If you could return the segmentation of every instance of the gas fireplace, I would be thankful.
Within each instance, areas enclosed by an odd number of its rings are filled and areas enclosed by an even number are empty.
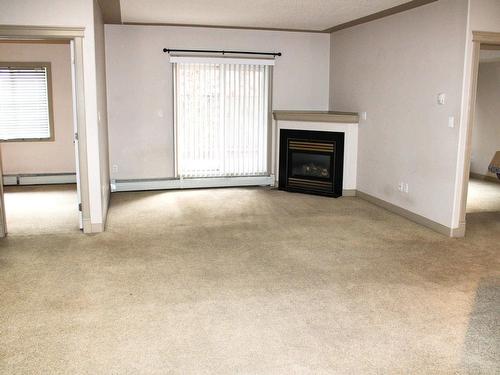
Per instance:
[[[337,197],[342,196],[343,174],[344,133],[300,130],[281,129],[280,134],[279,188],[283,190]]]

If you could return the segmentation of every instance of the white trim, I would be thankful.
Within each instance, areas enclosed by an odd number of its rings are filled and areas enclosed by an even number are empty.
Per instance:
[[[11,39],[40,39],[44,40],[49,39],[62,39],[64,40],[84,37],[85,28],[81,27],[61,27],[39,26],[9,25],[0,25],[0,37],[7,37]]]
[[[279,138],[281,129],[292,129],[316,131],[341,132],[345,134],[344,147],[343,190],[357,190],[357,166],[358,162],[357,158],[358,150],[358,123],[334,123],[318,122],[288,121],[274,120],[273,134],[272,153],[273,161],[272,166],[276,177],[275,186],[278,186],[279,172],[279,150],[280,142]]]
[[[103,223],[91,223],[90,226],[90,233],[99,233],[104,232],[105,228],[105,224]]]
[[[252,65],[275,65],[275,59],[251,58],[220,57],[193,56],[175,56],[170,55],[170,63],[184,63],[207,64],[229,64]]]
[[[232,177],[216,178],[160,179],[125,180],[112,180],[111,185],[111,192],[130,191],[156,190],[177,189],[206,188],[225,187],[252,186],[270,186],[273,182],[273,178],[270,176],[250,176],[246,177]]]

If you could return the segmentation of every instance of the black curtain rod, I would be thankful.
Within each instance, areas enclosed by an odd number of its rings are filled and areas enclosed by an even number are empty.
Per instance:
[[[225,54],[243,54],[256,55],[277,56],[282,56],[281,52],[276,53],[262,52],[237,51],[215,50],[202,50],[180,49],[169,49],[165,48],[164,47],[163,52],[167,53],[174,52],[179,52],[200,53],[220,53],[224,55]]]

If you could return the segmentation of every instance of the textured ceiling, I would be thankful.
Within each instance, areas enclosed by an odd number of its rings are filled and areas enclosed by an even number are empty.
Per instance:
[[[321,31],[337,25],[409,2],[409,0],[120,0],[122,22],[198,25],[268,28]]]

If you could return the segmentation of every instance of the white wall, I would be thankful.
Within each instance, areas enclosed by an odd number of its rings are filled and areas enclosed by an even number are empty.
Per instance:
[[[51,62],[52,97],[54,130],[54,140],[49,142],[7,142],[2,144],[3,170],[4,174],[47,173],[75,173],[75,166],[73,136],[73,124],[72,93],[70,48],[68,44],[0,43],[0,61],[9,62]]]
[[[328,84],[329,68],[329,34],[205,28],[153,26],[106,25],[106,62],[107,68],[110,152],[110,164],[118,167],[118,172],[110,171],[113,179],[130,179],[172,177],[174,173],[173,166],[173,115],[172,74],[168,55],[162,52],[163,47],[191,49],[225,49],[282,52],[284,56],[278,57],[274,70],[273,109],[327,109],[329,92]]]
[[[446,226],[452,226],[458,142],[458,127],[448,128],[448,116],[454,116],[458,125],[460,121],[462,86],[468,5],[466,0],[442,0],[415,9],[334,33],[331,40],[331,85],[330,109],[337,110],[367,112],[367,120],[359,123],[358,190],[386,201]],[[442,92],[447,94],[446,105],[437,106],[436,95]],[[399,181],[409,183],[409,194],[398,192]]]
[[[470,24],[472,30],[477,31],[500,32],[500,0],[469,0],[470,4],[470,14],[469,18]]]
[[[107,110],[106,70],[105,53],[105,37],[102,13],[98,2],[94,0],[94,27],[95,45],[97,104],[99,135],[99,152],[100,176],[102,203],[102,216],[105,221],[109,204],[110,188],[109,159],[109,150]]]
[[[101,180],[101,170],[100,166],[101,154],[104,150],[100,150],[99,133],[97,110],[96,52],[94,34],[94,4],[92,0],[0,0],[0,24],[7,25],[82,27],[86,28],[83,46],[84,72],[85,108],[87,145],[87,156],[89,189],[90,215],[91,223],[95,224],[97,229],[103,222],[103,194]]]
[[[479,68],[477,96],[475,118],[472,140],[472,151],[471,172],[483,175],[496,176],[488,172],[488,167],[495,153],[500,150],[500,62],[492,62],[490,63],[481,63]]]

